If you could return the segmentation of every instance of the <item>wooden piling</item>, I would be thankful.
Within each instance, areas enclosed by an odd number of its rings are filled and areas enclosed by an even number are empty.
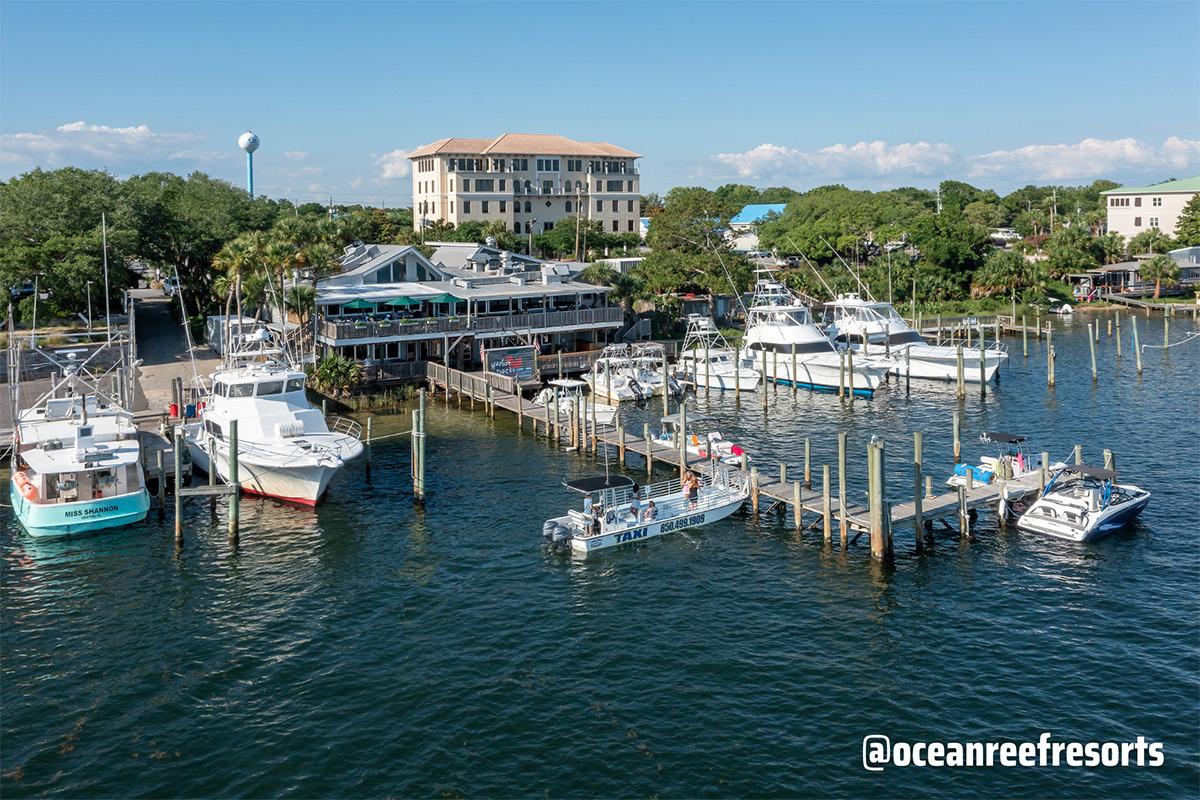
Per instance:
[[[802,514],[801,491],[801,481],[793,481],[793,500],[794,522],[794,528],[796,533],[800,533],[802,529]]]
[[[838,399],[844,399],[845,393],[844,387],[845,385],[845,362],[846,358],[845,351],[839,351],[839,372],[838,395]]]
[[[970,526],[969,515],[967,506],[966,487],[960,485],[957,488],[959,512],[959,519],[960,537],[965,538],[970,536]]]
[[[650,427],[648,423],[643,423],[643,443],[645,447],[646,459],[646,472],[648,480],[652,477],[653,463],[652,447],[650,437]]]
[[[1076,444],[1074,447],[1074,463],[1077,465],[1081,465],[1083,462],[1082,449],[1082,444]]]
[[[365,458],[365,476],[367,481],[371,481],[372,457],[372,427],[373,417],[368,416],[366,427]]]
[[[626,464],[626,433],[623,425],[619,425],[617,430],[618,436],[618,447],[619,463],[623,468]]]
[[[925,499],[933,499],[933,477],[930,475],[925,475]]]
[[[687,433],[686,416],[686,403],[682,401],[679,405],[679,424],[678,428],[679,442],[678,441],[679,451],[680,476],[681,481],[688,469]]]
[[[1040,484],[1041,489],[1044,490],[1049,478],[1050,455],[1048,451],[1044,451],[1041,453]]]
[[[831,500],[831,492],[830,469],[828,464],[822,466],[822,515],[823,535],[824,541],[830,542],[832,537]]]
[[[1122,355],[1121,344],[1121,315],[1119,311],[1115,314],[1115,345],[1116,355],[1119,359]]]
[[[964,349],[962,343],[956,344],[956,374],[957,380],[956,395],[959,400],[965,399],[965,378]]]
[[[232,490],[230,495],[228,511],[227,534],[231,541],[236,543],[239,536],[240,516],[240,496],[241,492],[239,470],[238,422],[236,418],[230,420],[229,431],[228,482]]]
[[[757,467],[752,467],[750,475],[750,495],[752,510],[752,514],[757,518],[759,511],[759,473]]]
[[[1113,334],[1113,320],[1114,319],[1110,318],[1107,320],[1106,333],[1109,338],[1112,338]]]
[[[426,402],[425,389],[419,391],[418,412],[417,461],[417,465],[414,492],[416,502],[423,503],[426,495],[426,480],[425,476],[426,458]],[[547,435],[549,435],[549,426],[547,426]]]
[[[176,426],[173,431],[173,449],[174,486],[175,542],[177,546],[183,546],[182,496],[183,454],[184,443],[182,426]]]
[[[1052,388],[1055,384],[1054,363],[1054,350],[1052,336],[1052,329],[1048,324],[1047,331],[1047,386]]]
[[[787,477],[787,466],[786,462],[780,462],[780,482],[785,485],[788,482]]]
[[[761,369],[763,377],[762,392],[762,405],[765,411],[768,403],[768,393],[767,388],[768,382],[767,359],[767,355],[765,347],[761,352]]]
[[[1139,345],[1137,320],[1136,315],[1131,314],[1132,338],[1135,357],[1136,370],[1139,377],[1142,373],[1142,367],[1141,350]]]
[[[156,492],[158,509],[158,516],[160,521],[165,519],[165,494],[166,490],[165,481],[164,454],[161,448],[156,451],[156,466],[157,488]],[[210,458],[210,469],[213,461]]]
[[[669,392],[668,388],[669,384],[667,361],[666,355],[664,350],[662,365],[662,383],[663,413],[664,417],[669,415]]]
[[[1164,314],[1163,342],[1164,350],[1169,345],[1170,323],[1170,314]]]
[[[986,369],[986,338],[985,329],[981,322],[979,329],[979,372],[980,394],[981,398],[986,398],[987,392]]]
[[[1088,322],[1088,337],[1090,354],[1091,374],[1093,383],[1098,383],[1098,378],[1096,351],[1096,342],[1092,334],[1093,323]],[[1096,321],[1095,326],[1098,333],[1098,321]]]
[[[795,345],[791,345],[791,365],[790,380],[793,397],[797,395],[798,389],[798,372],[797,353]]]
[[[853,404],[855,397],[855,378],[853,362],[853,349],[846,350],[847,358],[848,400]],[[866,339],[864,336],[864,351],[866,347]]]
[[[885,446],[881,443],[868,446],[868,457],[871,527],[870,532],[872,556],[875,560],[890,561],[893,556],[890,537],[890,510],[885,498],[886,492]]]
[[[811,441],[810,437],[804,437],[804,487],[811,489],[812,485],[811,470]]]
[[[1103,465],[1104,469],[1115,470],[1115,458],[1112,450],[1106,447],[1103,451]]]
[[[709,397],[711,383],[710,360],[710,347],[709,342],[706,338],[704,348],[705,370],[705,398]],[[735,373],[735,381],[736,379],[736,371]]]
[[[922,487],[923,435],[922,431],[914,431],[913,438],[914,508],[914,532],[917,552],[921,552],[924,534],[923,525]]]
[[[1023,314],[1021,318],[1023,354],[1026,359],[1028,356],[1028,338],[1027,319],[1027,315]]]
[[[952,412],[953,455],[955,464],[961,463],[961,444],[960,440],[961,418],[961,412],[957,410]]]
[[[734,384],[735,407],[740,407],[740,380],[735,379]],[[740,339],[738,344],[735,348],[735,370],[741,368],[742,364],[740,356]],[[763,379],[765,380],[765,375]]]
[[[838,432],[838,488],[839,524],[841,539],[843,546],[848,546],[848,538],[846,484],[846,447],[847,441],[845,432]]]

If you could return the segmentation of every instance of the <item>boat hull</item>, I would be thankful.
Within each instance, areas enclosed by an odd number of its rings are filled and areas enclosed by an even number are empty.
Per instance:
[[[316,505],[343,464],[304,464],[291,466],[267,465],[258,463],[242,454],[238,461],[238,483],[245,492],[310,506]],[[208,473],[213,466],[212,459],[206,450],[194,441],[190,441],[189,446],[194,465]],[[227,450],[218,447],[215,458],[216,475],[223,481],[229,482],[229,463]]]
[[[892,363],[891,374],[903,377],[950,382],[957,381],[957,353],[955,348],[932,346],[913,345],[898,351],[893,347],[891,357]],[[1001,366],[1007,359],[1007,354],[1001,350],[984,350],[983,382],[990,382],[995,378]],[[977,383],[981,381],[979,363],[979,349],[964,349],[963,374],[965,383]],[[880,347],[872,345],[872,355]]]
[[[798,359],[793,375],[791,355],[779,354],[774,357],[768,356],[764,374],[769,382],[789,386],[793,385],[822,392],[836,392],[841,384],[848,392],[853,386],[853,393],[858,396],[871,396],[886,378],[890,367],[886,364],[876,363],[854,363],[853,368],[853,381],[849,372],[842,369],[839,357],[833,354]]]
[[[735,372],[731,371],[718,372],[710,371],[706,374],[701,364],[696,373],[689,369],[684,374],[684,379],[689,381],[699,388],[715,389],[721,391],[752,391],[757,390],[761,377],[757,371],[745,369],[740,369]]]
[[[89,534],[139,523],[145,519],[150,506],[149,494],[144,488],[139,491],[112,497],[68,503],[39,504],[28,501],[20,492],[15,483],[10,483],[10,495],[15,513],[22,525],[32,537],[40,539],[62,538]]]
[[[1150,493],[1146,492],[1143,496],[1107,508],[1086,525],[1076,525],[1045,516],[1039,509],[1045,498],[1036,501],[1017,521],[1018,527],[1025,531],[1048,535],[1077,542],[1090,542],[1117,531],[1129,524],[1143,511],[1150,499]]]
[[[648,523],[632,523],[625,529],[607,532],[599,536],[585,537],[575,537],[571,539],[572,552],[578,555],[585,555],[625,544],[647,540],[688,528],[697,527],[721,520],[731,515],[745,503],[746,494],[734,494],[728,503],[687,514]]]

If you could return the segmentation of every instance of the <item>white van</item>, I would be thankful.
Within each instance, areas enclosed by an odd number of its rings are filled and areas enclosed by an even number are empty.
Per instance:
[[[166,296],[170,297],[174,296],[179,292],[180,286],[178,278],[173,276],[170,276],[163,281],[163,291]]]

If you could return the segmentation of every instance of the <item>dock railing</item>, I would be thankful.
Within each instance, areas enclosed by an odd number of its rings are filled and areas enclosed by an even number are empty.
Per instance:
[[[514,395],[519,392],[518,380],[509,376],[483,372],[467,372],[447,367],[435,362],[427,362],[426,376],[432,381],[478,400],[488,400],[488,387],[503,394]]]
[[[341,321],[326,319],[321,321],[320,332],[324,340],[336,342],[359,339],[381,339],[466,332],[485,333],[521,332],[554,328],[596,326],[617,327],[623,322],[624,312],[617,306],[590,309],[580,309],[493,316],[460,316],[399,320],[374,319]]]

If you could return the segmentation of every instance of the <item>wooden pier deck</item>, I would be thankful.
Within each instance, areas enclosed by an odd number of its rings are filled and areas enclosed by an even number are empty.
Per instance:
[[[707,463],[658,440],[647,441],[644,433],[613,426],[596,426],[531,401],[497,387],[508,388],[510,379],[482,373],[467,373],[430,362],[427,375],[431,387],[443,390],[448,404],[452,394],[458,394],[458,402],[480,403],[491,416],[498,407],[516,415],[521,429],[528,419],[535,433],[540,430],[557,441],[567,440],[574,448],[595,453],[601,444],[616,449],[624,467],[630,466],[625,459],[630,452],[643,458],[648,473],[655,462],[680,467],[703,468]],[[825,492],[823,474],[814,478],[810,472],[791,479],[784,465],[775,474],[756,465],[751,470],[745,466],[752,486],[751,503],[756,513],[763,498],[770,502],[765,510],[791,508],[798,530],[805,514],[816,515],[808,528],[824,528],[827,537],[835,526],[843,539],[871,530],[871,513],[868,505],[838,496],[838,480]],[[1039,490],[1042,476],[1036,472],[1015,480],[978,484],[964,490],[962,499],[957,489],[933,495],[928,481],[920,503],[919,524],[928,531],[933,521],[956,518],[986,506],[998,504],[1006,487],[1010,490]],[[917,535],[918,515],[916,497],[905,501],[886,503],[890,510],[889,543],[892,530],[912,527],[919,548],[925,534]]]

